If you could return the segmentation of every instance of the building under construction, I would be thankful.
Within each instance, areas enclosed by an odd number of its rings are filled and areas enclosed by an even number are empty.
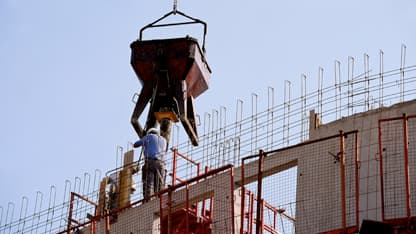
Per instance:
[[[88,172],[72,181],[66,181],[63,199],[57,198],[55,186],[51,187],[48,198],[38,191],[33,212],[28,210],[29,202],[25,196],[18,207],[11,203],[7,207],[0,207],[0,233],[112,233],[119,234],[166,233],[170,234],[240,233],[416,233],[416,65],[405,65],[406,46],[402,45],[401,66],[394,70],[385,71],[382,50],[379,55],[380,67],[369,69],[369,55],[364,55],[364,69],[361,73],[354,70],[357,61],[352,57],[348,58],[346,80],[341,80],[341,62],[335,61],[334,77],[323,80],[323,68],[318,69],[318,90],[306,93],[306,76],[301,76],[301,93],[296,97],[291,96],[291,82],[284,81],[284,103],[275,103],[275,91],[271,86],[267,90],[266,101],[261,101],[260,95],[252,94],[249,105],[238,99],[233,115],[226,107],[204,114],[197,123],[193,107],[193,99],[207,89],[210,70],[204,58],[205,49],[189,38],[169,40],[166,48],[161,41],[137,41],[132,44],[132,64],[143,85],[142,93],[138,95],[131,122],[139,136],[147,128],[159,122],[167,131],[170,147],[167,164],[167,187],[145,200],[142,195],[141,171],[135,169],[141,167],[140,152],[119,147],[117,157],[120,164],[104,173],[98,170],[91,176]],[[185,47],[191,60],[187,59],[170,67],[169,56],[160,52],[170,46],[174,49]],[[160,62],[148,75],[139,69],[147,65],[144,56],[152,51],[152,42],[158,45],[153,58]],[[150,114],[144,128],[136,121],[148,102],[151,101]],[[146,84],[155,73],[162,80],[155,86]],[[181,122],[189,139],[182,142],[181,130],[177,122]],[[182,14],[195,23],[204,23],[175,10],[169,14]],[[141,54],[136,46],[148,46],[145,53]],[[247,106],[251,113],[243,116],[243,106]],[[175,97],[175,102],[166,101],[169,95]],[[146,27],[157,26],[158,20]],[[164,102],[154,101],[160,96]],[[176,75],[181,82],[174,83]],[[179,72],[178,67],[187,67]],[[169,123],[162,124],[167,118]]]

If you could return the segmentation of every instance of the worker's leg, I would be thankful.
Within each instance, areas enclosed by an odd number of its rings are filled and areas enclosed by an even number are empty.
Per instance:
[[[152,164],[152,160],[146,160],[146,161],[142,169],[142,173],[143,193],[143,197],[146,198],[153,194],[154,186],[154,167]]]
[[[166,171],[165,167],[165,163],[163,161],[157,160],[159,161],[155,161],[156,170],[155,183],[155,192],[157,192],[165,188]]]

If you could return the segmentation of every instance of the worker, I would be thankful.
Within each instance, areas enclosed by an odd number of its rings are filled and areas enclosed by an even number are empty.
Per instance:
[[[167,148],[167,143],[165,138],[160,135],[159,131],[155,128],[150,128],[145,136],[139,140],[134,143],[134,148],[142,146],[144,150],[144,154],[145,162],[142,168],[143,197],[147,200],[149,200],[149,197],[154,193],[159,191],[164,188],[165,184],[166,176],[166,169],[165,160]]]

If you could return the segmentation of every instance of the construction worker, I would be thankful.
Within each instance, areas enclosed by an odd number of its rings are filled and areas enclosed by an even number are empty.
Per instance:
[[[166,158],[167,143],[165,138],[160,135],[159,131],[155,128],[150,128],[145,136],[133,144],[134,148],[142,146],[144,149],[144,154],[145,162],[142,168],[143,197],[147,200],[154,193],[159,191],[164,188],[165,184],[166,175],[165,156]]]

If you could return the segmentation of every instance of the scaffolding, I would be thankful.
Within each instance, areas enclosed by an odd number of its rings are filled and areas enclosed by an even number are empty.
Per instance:
[[[384,53],[380,51],[380,63],[378,72],[369,68],[369,55],[364,56],[364,72],[355,76],[355,59],[349,56],[347,81],[342,81],[340,72],[341,62],[335,62],[335,83],[324,88],[323,84],[328,84],[323,75],[323,68],[318,69],[318,90],[307,93],[306,82],[312,80],[305,75],[301,77],[303,87],[299,98],[292,98],[290,83],[285,82],[284,103],[275,105],[275,88],[267,87],[267,102],[259,101],[260,95],[253,93],[251,97],[251,108],[244,108],[244,101],[239,99],[236,104],[234,121],[229,119],[230,110],[225,107],[204,114],[199,127],[203,134],[200,138],[201,147],[193,147],[189,141],[179,142],[182,138],[180,129],[174,126],[171,144],[174,148],[167,164],[171,174],[167,182],[175,187],[177,183],[182,183],[225,165],[231,164],[238,167],[243,165],[242,155],[253,155],[262,150],[267,152],[304,142],[308,137],[311,126],[309,110],[315,109],[319,118],[326,123],[365,112],[414,99],[416,95],[416,66],[405,66],[406,48],[403,44],[400,68],[384,72]],[[92,221],[86,215],[95,213],[95,207],[89,201],[98,203],[100,183],[104,177],[99,169],[91,174],[87,173],[65,181],[62,201],[57,198],[56,186],[51,186],[48,193],[37,192],[33,205],[28,197],[23,197],[18,205],[12,202],[0,207],[0,233],[56,233],[68,228],[68,223],[83,223]],[[389,202],[389,194],[391,174],[394,170],[387,166],[395,161],[392,157],[394,153],[383,151],[385,144],[403,148],[408,145],[404,152],[408,152],[408,164],[415,166],[415,144],[391,143],[389,139],[383,138],[379,142],[380,149],[376,159],[380,161],[380,170],[383,176],[382,180],[384,199]],[[301,208],[303,201],[291,200],[280,204],[276,204],[267,200],[262,204],[270,211],[270,215],[282,220],[280,227],[287,229],[282,233],[290,233],[290,227],[299,214],[289,211]],[[388,220],[399,212],[402,218],[415,217],[415,211],[410,209],[410,215],[407,207],[416,203],[415,196],[402,198],[405,210],[395,211],[396,205],[383,202],[383,220]],[[404,130],[401,118],[396,120],[381,120],[382,131],[397,131],[395,139],[405,139],[400,135]],[[138,207],[142,202],[140,172],[133,176],[137,190],[130,196],[131,207]],[[357,199],[351,194],[345,198],[346,213],[354,211]],[[337,227],[350,227],[355,225],[357,216],[345,215],[352,220],[339,219]],[[415,172],[411,170],[399,175],[399,178],[415,178]],[[409,193],[414,194],[415,182],[411,179],[403,185],[409,184]],[[414,118],[406,117],[407,125],[411,130],[415,128]],[[351,171],[354,166],[353,161],[346,160],[346,170]],[[344,183],[354,185],[357,180],[346,177]],[[415,142],[415,136],[411,134],[407,135],[408,142]],[[123,148],[117,147],[117,157],[124,154]],[[266,226],[282,231],[275,224],[267,223]],[[252,218],[245,217],[244,226],[251,222]],[[67,217],[72,203],[71,222]],[[292,220],[279,213],[283,209]],[[123,167],[116,165],[114,172],[121,171]],[[295,166],[293,170],[292,177],[298,173]],[[261,200],[254,199],[252,203],[257,205]],[[243,110],[251,110],[251,113],[245,114]],[[337,161],[337,154],[331,156]],[[257,192],[250,188],[251,194]],[[274,190],[269,188],[269,192],[273,194]],[[371,146],[360,145],[360,147],[373,147]],[[396,156],[404,159],[404,155]],[[186,207],[187,211],[193,207]],[[362,162],[361,166],[368,165]]]

